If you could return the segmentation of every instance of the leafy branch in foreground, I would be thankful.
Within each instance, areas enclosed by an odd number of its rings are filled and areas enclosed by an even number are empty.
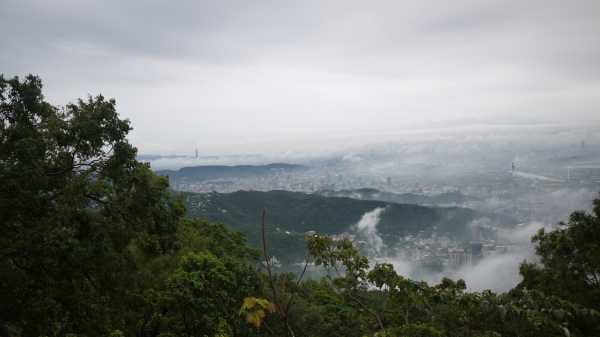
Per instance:
[[[307,237],[307,246],[317,265],[323,265],[332,286],[342,295],[358,304],[371,319],[373,324],[368,323],[364,330],[380,336],[496,336],[502,334],[521,336],[568,336],[572,330],[578,331],[581,321],[596,322],[598,318],[598,311],[583,309],[577,305],[537,291],[525,291],[518,296],[506,294],[497,295],[488,290],[481,293],[464,291],[465,286],[463,281],[454,282],[445,278],[441,284],[432,287],[425,282],[414,281],[398,275],[391,264],[376,264],[372,269],[368,260],[346,239],[335,242],[325,235],[314,235]],[[375,293],[379,294],[380,300],[373,302],[369,295]]]
[[[239,311],[239,316],[246,312],[245,321],[252,324],[257,328],[259,328],[265,315],[264,309],[268,310],[269,312],[273,313],[275,312],[275,308],[274,304],[264,299],[250,297],[245,298],[242,306]],[[266,327],[271,330],[268,326]]]
[[[274,314],[276,305],[277,311],[281,318],[283,324],[284,336],[295,335],[288,321],[288,314],[298,289],[303,276],[309,263],[308,258],[305,262],[303,270],[296,283],[292,292],[287,292],[288,299],[286,305],[279,292],[275,284],[276,277],[273,274],[270,260],[267,248],[265,233],[265,222],[266,208],[263,208],[261,225],[262,243],[262,247],[265,260],[264,264],[266,267],[269,284],[275,304],[263,299],[259,299],[251,297],[245,299],[244,304],[240,310],[241,313],[244,309],[249,309],[257,305],[267,308]],[[259,328],[265,315],[264,310],[252,310],[246,317],[246,321],[254,325]],[[283,284],[285,284],[288,273],[283,274]],[[270,332],[276,335],[274,331],[267,326]]]

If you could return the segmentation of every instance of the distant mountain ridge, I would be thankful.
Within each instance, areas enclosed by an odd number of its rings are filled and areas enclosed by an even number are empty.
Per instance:
[[[459,204],[469,201],[480,201],[484,198],[463,195],[459,193],[446,193],[434,196],[430,196],[410,193],[402,194],[398,194],[389,192],[385,192],[374,189],[365,188],[363,189],[333,191],[329,190],[325,190],[314,192],[313,194],[329,197],[345,197],[363,200],[375,200],[388,202],[423,205],[445,205],[455,203]]]
[[[276,170],[280,170],[284,172],[289,172],[303,170],[307,170],[307,167],[295,164],[273,163],[274,164],[256,166],[252,165],[242,165],[232,166],[216,165],[204,166],[184,167],[178,170],[162,170],[156,171],[157,174],[169,176],[171,183],[179,183],[185,180],[186,183],[195,182],[201,182],[214,179],[241,178],[247,178],[262,177],[270,175],[274,175]]]

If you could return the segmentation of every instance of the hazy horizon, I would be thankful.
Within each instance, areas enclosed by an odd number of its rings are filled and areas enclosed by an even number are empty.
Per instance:
[[[465,164],[482,164],[482,158],[486,158],[486,163],[496,165],[500,160],[507,168],[512,162],[516,162],[518,166],[531,159],[529,155],[532,150],[545,151],[545,158],[552,152],[554,156],[564,156],[581,150],[581,144],[587,144],[585,151],[594,153],[600,151],[600,122],[588,122],[586,123],[570,123],[506,125],[479,124],[461,125],[428,129],[424,128],[366,133],[342,133],[301,135],[235,138],[227,140],[199,143],[147,143],[137,144],[139,156],[156,155],[145,160],[150,162],[153,169],[177,169],[188,166],[217,165],[263,165],[273,163],[308,164],[325,162],[331,160],[339,160],[349,165],[355,165],[374,154],[379,161],[391,161],[399,163],[449,164],[457,160]],[[595,159],[589,158],[593,161],[586,165],[600,165]],[[194,156],[198,148],[198,157]]]

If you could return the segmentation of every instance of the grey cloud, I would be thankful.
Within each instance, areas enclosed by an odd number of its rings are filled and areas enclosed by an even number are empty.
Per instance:
[[[116,98],[122,115],[131,119],[135,130],[131,136],[135,144],[154,142],[209,142],[216,137],[230,137],[394,130],[422,121],[513,114],[546,120],[575,121],[594,117],[599,101],[596,88],[600,77],[600,48],[596,42],[600,5],[593,1],[570,3],[550,1],[484,3],[469,1],[447,2],[370,2],[346,1],[289,3],[259,2],[156,2],[6,1],[0,14],[0,30],[11,33],[0,35],[0,65],[5,76],[39,74],[45,82],[48,99],[55,104],[64,104],[90,93]]]
[[[552,226],[543,224],[538,222],[533,222],[528,224],[519,226],[516,231],[501,233],[497,233],[498,239],[499,239],[512,245],[527,245],[531,243],[532,236],[536,234],[541,228],[552,230]]]

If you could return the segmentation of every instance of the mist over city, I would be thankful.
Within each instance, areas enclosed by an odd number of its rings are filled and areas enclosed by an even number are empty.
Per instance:
[[[261,152],[205,156],[199,151],[187,156],[138,156],[140,160],[148,161],[152,168],[171,177],[171,188],[176,191],[200,193],[232,193],[238,191],[270,191],[279,190],[335,197],[344,197],[447,207],[460,207],[509,216],[519,221],[517,228],[499,226],[481,238],[467,236],[459,239],[449,233],[437,233],[427,238],[421,233],[408,233],[391,247],[384,245],[376,225],[383,207],[364,214],[362,220],[345,229],[357,244],[365,244],[365,253],[381,261],[391,262],[403,276],[435,283],[446,277],[465,279],[473,291],[488,289],[500,292],[508,291],[520,282],[519,263],[537,260],[531,238],[540,228],[552,229],[561,221],[567,221],[572,211],[592,209],[591,200],[595,198],[600,187],[600,123],[593,121],[586,123],[557,123],[517,125],[469,124],[462,120],[462,124],[433,129],[422,127],[394,132],[346,135],[334,137],[282,139]],[[287,163],[289,167],[266,167],[266,174],[246,175],[233,172],[213,179],[192,173],[195,166],[209,167],[251,165],[262,167],[273,163]],[[451,252],[458,249],[469,250],[469,241],[483,242],[482,260],[452,264]],[[402,200],[401,195],[422,195],[422,200]],[[428,264],[439,266],[428,271],[421,267]],[[455,196],[443,201],[434,198],[446,195]],[[185,174],[175,174],[182,167],[189,171]],[[262,148],[258,142],[249,147]],[[320,228],[316,226],[311,230],[319,232]]]

